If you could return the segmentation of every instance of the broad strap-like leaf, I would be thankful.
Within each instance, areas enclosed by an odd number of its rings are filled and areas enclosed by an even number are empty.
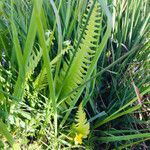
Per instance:
[[[14,144],[14,140],[12,136],[7,129],[7,127],[2,121],[1,119],[0,122],[0,134],[4,136],[12,146]]]

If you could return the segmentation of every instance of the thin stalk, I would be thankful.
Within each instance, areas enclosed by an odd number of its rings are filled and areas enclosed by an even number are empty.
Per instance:
[[[58,56],[61,52],[62,48],[62,42],[63,38],[62,40],[63,36],[62,38],[62,32],[60,19],[59,14],[59,9],[58,11],[55,4],[53,0],[50,0],[50,2],[54,11],[56,17],[56,21],[58,30],[58,50],[57,54]],[[58,77],[58,75],[60,68],[61,60],[61,56],[58,62],[57,62],[55,75],[54,80],[55,84]],[[61,3],[62,5],[62,0],[61,0],[59,6],[58,10],[59,8],[60,10]]]
[[[43,56],[44,62],[47,72],[47,77],[49,85],[50,93],[50,99],[48,100],[52,100],[52,104],[54,112],[54,118],[55,134],[55,139],[57,136],[57,111],[55,97],[55,90],[53,78],[52,73],[52,69],[51,69],[52,67],[50,63],[49,53],[48,52],[45,39],[43,26],[42,23],[41,19],[40,14],[39,6],[42,5],[42,0],[39,0],[38,2],[35,0],[34,3],[35,1],[36,11],[37,12],[36,15],[37,27],[39,38],[41,45],[41,46],[43,50]]]

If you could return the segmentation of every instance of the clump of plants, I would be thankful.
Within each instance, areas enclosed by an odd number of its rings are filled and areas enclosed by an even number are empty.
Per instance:
[[[67,149],[132,149],[149,148],[148,141],[150,139],[149,128],[149,94],[150,90],[149,85],[149,51],[150,47],[149,42],[149,26],[150,14],[148,11],[149,4],[147,0],[122,1],[112,0],[105,1],[101,0],[60,0],[56,1],[50,0],[30,0],[26,1],[14,0],[2,0],[0,3],[0,149]]]

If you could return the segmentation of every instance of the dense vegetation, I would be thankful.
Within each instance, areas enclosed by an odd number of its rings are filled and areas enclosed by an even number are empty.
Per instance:
[[[150,63],[150,14],[148,10],[150,5],[148,0],[63,0],[1,0],[0,3],[0,149],[19,149],[52,149],[56,150],[67,149],[124,149],[149,149],[150,131],[150,83],[150,73],[149,69]]]

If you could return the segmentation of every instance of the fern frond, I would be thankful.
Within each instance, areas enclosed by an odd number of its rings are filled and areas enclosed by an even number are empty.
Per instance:
[[[26,75],[26,82],[29,78],[30,80],[30,78],[38,64],[42,56],[42,49],[40,47],[39,45],[39,51],[36,47],[34,51],[33,50],[30,56],[29,62],[27,68],[28,71]]]
[[[40,73],[37,77],[33,85],[34,85],[34,88],[39,91],[43,89],[48,85],[47,76],[46,68],[44,67],[43,67]],[[72,46],[70,45],[70,41],[65,41],[63,44],[63,49],[59,55],[58,55],[50,62],[52,67],[52,71],[54,71],[55,67],[55,65],[59,60],[60,58],[71,50],[72,50]]]
[[[63,85],[59,97],[60,100],[74,89],[76,88],[84,81],[84,77],[85,77],[94,57],[97,49],[97,46],[99,39],[101,23],[101,13],[99,4],[96,2],[90,17],[84,33],[78,48],[76,52],[73,60],[70,66],[69,66],[67,62],[65,62],[62,71],[61,69],[60,78],[58,84],[56,85],[58,89],[60,88],[63,83]],[[82,29],[85,25],[85,23],[87,19],[89,11],[92,6],[92,2],[90,2],[87,9],[87,13],[84,16],[82,20],[82,24],[80,28],[80,31],[81,33]],[[67,109],[66,108],[66,102],[69,107],[72,101],[76,95],[76,93],[75,91],[65,102],[65,103],[62,103],[61,106],[63,109]],[[70,67],[66,77],[65,72],[69,69],[67,68]],[[93,72],[93,70],[90,71]]]
[[[77,123],[73,126],[73,130],[77,133],[76,134],[80,135],[78,134],[82,134],[83,139],[84,138],[88,138],[87,137],[90,131],[90,125],[88,121],[87,123],[86,115],[83,109],[82,104],[83,103],[81,103],[78,108],[78,110],[76,114],[76,116],[75,123]]]

